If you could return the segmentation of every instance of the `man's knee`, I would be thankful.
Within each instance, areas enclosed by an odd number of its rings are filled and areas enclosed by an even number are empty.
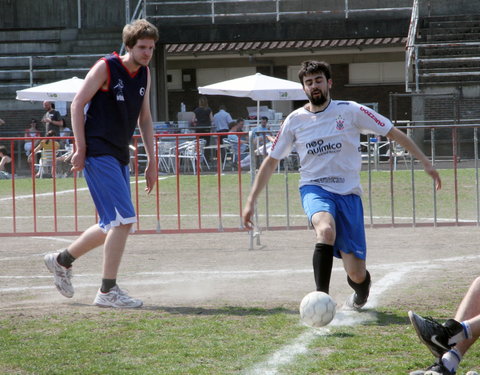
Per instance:
[[[331,244],[333,244],[335,240],[335,233],[334,229],[330,226],[328,225],[324,225],[317,228],[316,229],[316,238],[317,242],[321,242]]]
[[[472,283],[470,287],[471,292],[478,296],[480,296],[480,277],[477,277]]]

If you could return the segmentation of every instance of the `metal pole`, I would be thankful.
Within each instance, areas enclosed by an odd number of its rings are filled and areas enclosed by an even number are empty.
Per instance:
[[[216,23],[215,22],[215,6],[214,1],[216,0],[211,0],[211,14],[212,24]]]
[[[34,86],[33,85],[33,57],[31,56],[28,57],[29,61],[29,69],[30,83],[30,87]]]
[[[77,0],[77,28],[80,29],[82,28],[81,13],[81,0]]]
[[[125,0],[125,14],[126,24],[130,23],[130,4],[129,0]]]
[[[431,154],[432,160],[431,162],[434,167],[435,165],[435,154],[436,150],[435,149],[435,128],[431,128]],[[432,181],[433,190],[434,210],[434,227],[438,226],[437,225],[437,197],[435,185],[435,181]]]
[[[348,7],[348,0],[345,0],[345,18],[348,19],[348,12],[349,14]]]
[[[476,126],[474,129],[474,163],[475,167],[476,195],[476,200],[477,222],[477,226],[479,226],[480,222],[480,211],[479,190],[479,182],[478,161],[478,129]]]
[[[418,94],[419,90],[419,69],[418,64],[419,66],[418,57],[418,47],[416,46],[414,47],[415,55],[415,79],[416,91]]]

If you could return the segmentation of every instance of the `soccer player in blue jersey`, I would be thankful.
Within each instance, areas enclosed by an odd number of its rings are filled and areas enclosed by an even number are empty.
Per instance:
[[[44,258],[47,267],[54,275],[54,283],[61,294],[69,298],[73,297],[74,289],[71,282],[73,261],[95,248],[102,245],[104,250],[102,283],[93,303],[101,307],[132,308],[142,306],[143,301],[131,297],[123,290],[119,288],[116,282],[118,271],[128,235],[133,229],[136,217],[130,194],[129,163],[129,142],[138,124],[147,155],[147,164],[145,172],[146,192],[150,192],[158,180],[155,160],[153,127],[150,106],[150,93],[151,79],[148,65],[153,55],[155,44],[159,38],[157,27],[144,20],[137,20],[124,27],[122,36],[127,52],[123,57],[115,53],[99,60],[87,74],[84,84],[73,100],[71,107],[72,117],[72,125],[75,139],[75,152],[72,158],[72,171],[83,172],[99,216],[99,223],[90,227],[65,250],[48,254]]]
[[[269,154],[264,160],[256,177],[243,212],[243,223],[246,228],[252,228],[255,201],[282,159],[295,147],[300,159],[300,193],[304,210],[315,231],[316,241],[313,257],[313,266],[316,290],[328,293],[334,256],[342,259],[347,275],[347,281],[354,291],[346,302],[346,306],[356,309],[363,307],[368,299],[371,281],[369,273],[366,268],[366,247],[363,208],[361,198],[360,174],[361,166],[360,133],[372,133],[385,136],[399,143],[423,164],[425,171],[434,179],[437,189],[441,189],[441,178],[428,159],[410,138],[401,131],[393,127],[391,121],[367,107],[351,101],[331,100],[330,91],[332,84],[331,71],[328,63],[316,61],[304,61],[299,72],[299,79],[309,100],[306,105],[292,112],[285,120],[277,136]]]

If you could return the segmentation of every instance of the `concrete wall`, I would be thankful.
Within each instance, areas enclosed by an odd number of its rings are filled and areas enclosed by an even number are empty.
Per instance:
[[[0,8],[2,14],[0,18],[0,29],[12,29],[17,28],[21,29],[44,28],[76,28],[78,25],[78,4],[80,1],[81,22],[83,28],[105,28],[123,26],[125,23],[125,0],[108,0],[104,1],[92,0],[40,0],[0,0]],[[130,3],[137,3],[133,0]]]

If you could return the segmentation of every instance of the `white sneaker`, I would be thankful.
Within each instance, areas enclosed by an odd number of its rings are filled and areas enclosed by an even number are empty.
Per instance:
[[[143,306],[143,301],[131,297],[124,291],[119,288],[117,284],[107,293],[102,293],[100,289],[98,291],[93,304],[102,307],[127,308],[137,308]]]
[[[72,271],[71,267],[68,269],[62,266],[57,262],[57,258],[60,252],[45,254],[44,261],[47,268],[54,276],[54,283],[59,292],[64,296],[68,298],[72,298],[74,294],[74,290],[73,286],[71,282],[72,275]]]

